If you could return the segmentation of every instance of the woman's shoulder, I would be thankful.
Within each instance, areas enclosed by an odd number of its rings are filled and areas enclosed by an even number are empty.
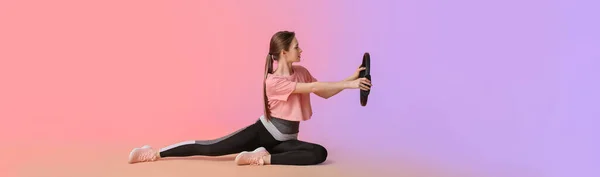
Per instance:
[[[277,75],[270,73],[268,73],[265,79],[265,84],[267,84],[267,86],[272,85],[280,84],[280,83],[289,81],[290,80],[289,76],[283,76]]]
[[[309,72],[307,68],[301,65],[292,65],[292,67],[294,70],[295,71],[305,72]]]

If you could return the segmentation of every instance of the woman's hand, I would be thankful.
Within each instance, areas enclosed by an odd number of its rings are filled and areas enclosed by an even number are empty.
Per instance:
[[[350,81],[350,88],[354,88],[354,89],[358,88],[365,91],[370,90],[370,87],[372,87],[371,81],[366,78],[359,78],[352,81]]]
[[[360,72],[366,69],[366,67],[360,67],[359,65],[359,67],[354,74],[347,78],[347,80],[352,81],[358,79]]]

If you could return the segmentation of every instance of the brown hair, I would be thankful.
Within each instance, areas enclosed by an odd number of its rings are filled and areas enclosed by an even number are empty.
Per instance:
[[[270,110],[266,93],[266,79],[268,74],[272,74],[273,70],[273,61],[278,61],[280,56],[279,55],[282,50],[288,51],[295,36],[295,32],[285,31],[279,31],[272,36],[270,40],[270,45],[268,54],[266,58],[265,73],[263,83],[264,107],[264,115],[267,120],[271,120]]]

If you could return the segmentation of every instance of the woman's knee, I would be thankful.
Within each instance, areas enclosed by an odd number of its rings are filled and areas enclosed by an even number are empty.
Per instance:
[[[328,154],[327,150],[323,146],[316,144],[315,144],[313,149],[314,157],[315,155],[315,160],[314,164],[319,164],[324,162],[327,158]]]

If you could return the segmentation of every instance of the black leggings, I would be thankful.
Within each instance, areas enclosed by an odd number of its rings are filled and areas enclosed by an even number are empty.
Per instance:
[[[259,147],[264,147],[271,155],[271,164],[288,165],[313,165],[321,163],[325,161],[327,156],[327,150],[322,146],[317,144],[296,140],[278,141],[269,133],[260,120],[253,124],[223,137],[213,140],[204,140],[183,142],[162,149],[160,153],[160,157],[181,157],[198,155],[209,156],[218,156],[239,153],[243,151],[251,151]]]

